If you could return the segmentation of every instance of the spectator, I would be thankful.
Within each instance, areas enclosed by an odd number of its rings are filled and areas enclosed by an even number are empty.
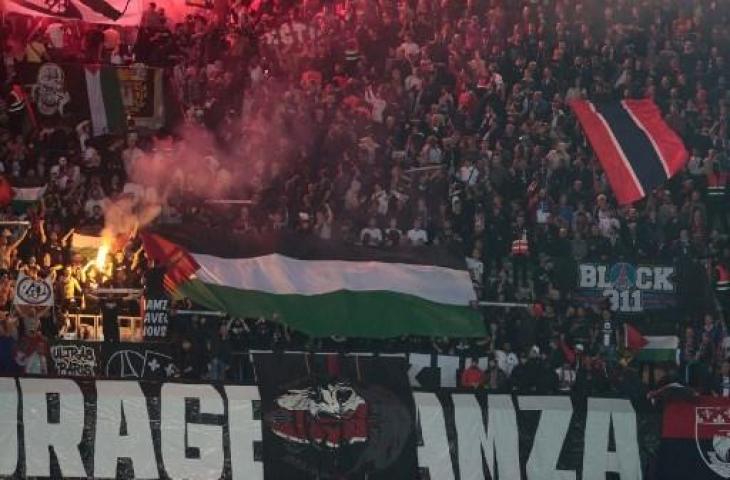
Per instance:
[[[39,328],[31,329],[25,336],[23,336],[18,343],[15,356],[15,360],[25,374],[29,374],[44,375],[48,373],[47,363],[48,345]]]
[[[463,371],[461,375],[461,387],[476,389],[483,386],[485,382],[485,374],[479,366],[478,363],[479,359],[475,357],[471,359],[470,363]]]
[[[208,376],[210,380],[217,381],[223,381],[227,379],[228,372],[230,368],[231,360],[231,347],[228,335],[228,328],[226,324],[221,324],[218,329],[218,334],[207,342],[208,355],[210,359],[208,366]]]
[[[554,373],[575,370],[575,392],[607,392],[620,350],[618,306],[599,306],[593,311],[572,294],[576,262],[675,264],[679,304],[671,328],[681,333],[681,364],[705,371],[706,388],[719,371],[727,319],[723,272],[715,270],[715,293],[706,290],[706,265],[725,266],[730,260],[726,188],[729,180],[727,68],[728,2],[668,1],[657,15],[655,2],[608,0],[600,6],[615,14],[608,23],[593,20],[590,5],[575,1],[511,2],[461,2],[337,2],[332,5],[289,8],[292,2],[234,2],[231,22],[218,22],[199,12],[177,25],[154,3],[147,5],[140,28],[49,22],[6,14],[0,80],[7,98],[0,102],[0,170],[16,184],[48,185],[37,208],[22,211],[14,204],[1,209],[0,221],[30,221],[26,233],[7,228],[0,239],[0,295],[9,304],[14,280],[21,271],[40,276],[62,264],[53,282],[61,312],[94,311],[100,306],[87,294],[103,285],[139,287],[148,262],[128,260],[140,243],[134,235],[120,261],[102,271],[76,257],[63,237],[84,227],[99,233],[110,204],[121,192],[147,199],[148,189],[135,183],[147,166],[172,157],[164,191],[155,191],[162,220],[194,224],[204,232],[217,225],[230,225],[241,232],[292,232],[377,248],[440,245],[465,256],[481,299],[541,303],[545,314],[529,316],[491,308],[486,320],[502,350],[494,351],[497,368],[485,372],[487,388],[495,388],[502,374],[520,391],[553,391]],[[573,99],[601,100],[652,97],[693,154],[689,164],[670,181],[629,207],[618,206],[602,169],[567,105]],[[26,71],[49,59],[63,63],[164,66],[166,91],[182,112],[159,132],[150,131],[135,117],[118,132],[95,138],[92,119],[64,104],[51,115],[42,114],[33,91],[24,99],[10,93]],[[195,335],[174,338],[188,364],[187,379],[206,374],[205,341],[219,341],[214,328],[196,327]],[[297,334],[286,335],[269,319],[255,320],[235,342],[269,348],[297,340]],[[212,176],[252,202],[244,208],[206,204],[207,193],[196,187],[203,176]],[[452,343],[404,338],[406,345],[450,352]],[[36,102],[37,126],[25,122],[25,102]],[[209,170],[200,175],[184,171],[185,156]],[[200,131],[215,138],[210,147],[198,149]],[[570,350],[576,355],[574,368],[563,361]],[[185,350],[183,338],[202,341]],[[639,312],[631,320],[649,320]],[[258,3],[264,13],[250,11]],[[19,345],[27,334],[20,328]]]
[[[0,323],[0,373],[7,375],[18,374],[18,366],[15,361],[14,355],[16,342],[9,329],[6,319],[3,319]]]
[[[422,227],[422,221],[419,217],[414,220],[413,227],[406,233],[406,237],[411,245],[416,246],[425,245],[428,241],[428,235],[426,231]]]

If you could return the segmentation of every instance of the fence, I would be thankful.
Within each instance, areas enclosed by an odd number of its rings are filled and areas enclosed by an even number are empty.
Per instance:
[[[100,314],[73,313],[68,316],[73,328],[70,330],[77,333],[64,335],[66,339],[71,340],[81,339],[95,341],[103,341],[102,319]],[[120,340],[127,342],[138,342],[143,340],[142,330],[143,322],[141,316],[118,316]]]

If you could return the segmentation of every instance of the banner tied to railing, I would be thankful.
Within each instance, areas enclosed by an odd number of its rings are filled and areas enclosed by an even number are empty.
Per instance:
[[[4,478],[145,478],[314,480],[319,479],[512,479],[553,478],[641,480],[658,437],[658,416],[623,398],[591,398],[576,401],[567,396],[519,396],[447,389],[415,392],[408,387],[405,360],[373,357],[319,358],[259,354],[254,359],[261,380],[258,386],[128,380],[0,378],[0,475]]]
[[[151,379],[162,380],[175,378],[179,372],[175,362],[174,354],[171,344],[159,342],[131,343],[110,343],[67,341],[57,341],[50,347],[49,356],[49,372],[55,375],[65,377],[97,377],[131,379]]]
[[[612,311],[624,314],[634,314],[652,310],[660,310],[670,308],[676,305],[675,270],[674,266],[668,265],[639,265],[624,262],[610,263],[583,263],[578,266],[578,283],[574,295],[575,299],[583,302],[597,304],[607,302]]]

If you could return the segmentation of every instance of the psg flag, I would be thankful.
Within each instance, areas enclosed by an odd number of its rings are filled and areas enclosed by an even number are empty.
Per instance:
[[[640,99],[608,102],[600,104],[582,100],[574,101],[570,104],[580,123],[607,176],[613,190],[620,204],[628,204],[640,200],[683,168],[688,158],[688,153],[681,139],[664,121],[658,107],[649,99]]]
[[[721,480],[730,478],[730,399],[722,397],[700,397],[692,401],[672,401],[665,407],[663,417],[662,439],[658,457],[657,478],[664,480]]]

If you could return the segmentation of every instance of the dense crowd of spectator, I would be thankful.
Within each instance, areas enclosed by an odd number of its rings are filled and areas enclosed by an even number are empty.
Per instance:
[[[102,227],[105,201],[123,191],[137,163],[159,154],[172,159],[195,146],[184,133],[194,127],[212,133],[211,151],[197,159],[222,188],[217,195],[252,200],[249,206],[211,206],[191,176],[182,175],[165,195],[159,221],[231,226],[239,233],[289,229],[324,239],[384,248],[423,244],[447,246],[464,254],[481,300],[527,303],[535,307],[483,309],[490,336],[481,340],[409,338],[375,342],[358,339],[310,339],[264,319],[181,318],[173,321],[173,337],[179,346],[183,377],[232,378],[232,352],[252,347],[281,349],[289,347],[426,351],[491,357],[488,371],[465,370],[464,384],[535,391],[569,390],[574,383],[596,391],[626,382],[628,358],[621,352],[622,320],[606,306],[588,306],[572,299],[578,261],[676,264],[678,307],[669,314],[681,343],[681,368],[667,367],[663,378],[644,378],[651,383],[681,381],[724,396],[730,395],[725,353],[727,292],[721,286],[730,257],[726,184],[730,173],[728,141],[730,2],[704,0],[460,0],[238,1],[223,18],[197,13],[176,24],[151,3],[139,28],[116,28],[6,17],[2,73],[7,92],[23,62],[141,63],[165,67],[180,108],[168,129],[150,133],[129,124],[129,131],[100,143],[88,138],[88,127],[60,124],[21,135],[5,102],[0,142],[0,164],[7,175],[47,181],[44,206],[23,213],[30,222],[29,232],[7,231],[0,240],[1,293],[6,306],[12,301],[12,279],[18,271],[54,272],[60,307],[46,314],[45,336],[65,333],[64,312],[87,307],[83,292],[96,286],[139,286],[147,264],[134,238],[103,273],[74,255],[61,240],[72,229]],[[571,99],[653,98],[692,154],[687,167],[667,184],[632,206],[618,207],[604,174],[567,104]],[[0,371],[7,371],[14,361],[9,351],[43,349],[35,327],[19,329],[13,313],[0,326]],[[1,216],[8,221],[20,218],[7,207]]]

